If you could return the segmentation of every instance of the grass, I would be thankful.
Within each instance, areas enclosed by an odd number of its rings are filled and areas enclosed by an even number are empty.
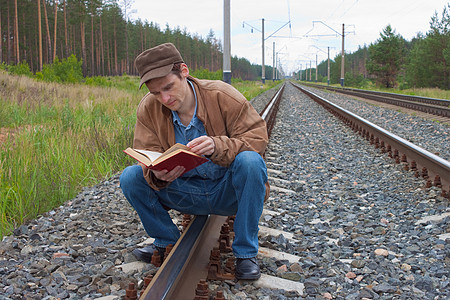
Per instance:
[[[64,84],[40,82],[28,77],[11,76],[0,70],[0,238],[11,233],[13,229],[71,199],[85,186],[91,186],[120,171],[126,166],[135,162],[121,151],[132,144],[134,129],[136,107],[147,89],[137,90],[139,79],[131,76],[99,78],[86,84]],[[273,86],[271,82],[261,87],[261,83],[245,82],[237,82],[236,86],[249,100]]]
[[[135,119],[135,109],[143,93],[91,86],[37,82],[31,78],[11,76],[3,72],[0,76],[0,128],[8,129],[0,143],[0,236],[10,233],[12,229],[32,218],[57,206],[76,195],[82,186],[92,185],[118,171],[130,162],[120,151],[131,144]]]
[[[251,100],[252,99],[263,92],[269,89],[274,87],[280,83],[279,81],[272,82],[272,81],[267,80],[264,85],[260,82],[256,82],[240,81],[232,82],[232,85],[237,89],[245,96],[247,100]]]
[[[393,93],[408,95],[412,95],[431,98],[442,99],[450,100],[450,90],[444,90],[437,88],[421,88],[399,89],[390,89],[377,87],[372,84],[370,86],[362,89],[384,92]],[[329,86],[337,87],[341,87],[340,84],[332,84]],[[318,82],[313,84],[327,85],[326,83]],[[346,86],[344,87],[353,88],[350,86]]]
[[[391,92],[402,94],[413,95],[431,98],[443,99],[450,100],[450,90],[442,90],[438,88],[411,88],[413,89],[398,90],[394,90]]]

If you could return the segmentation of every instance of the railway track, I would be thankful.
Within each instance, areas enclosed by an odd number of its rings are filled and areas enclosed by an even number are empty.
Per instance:
[[[448,124],[450,123],[450,100],[431,98],[391,93],[357,89],[349,88],[341,88],[308,83],[303,85],[349,95],[360,99],[372,101],[376,103],[382,103],[386,105],[390,105],[404,108],[405,109],[423,113],[424,115],[428,114],[436,117],[433,118]]]
[[[450,163],[436,155],[425,150],[392,133],[391,133],[376,125],[363,119],[356,115],[340,107],[304,88],[298,85],[294,85],[300,90],[305,93],[335,115],[354,130],[358,132],[366,138],[372,144],[383,153],[388,153],[389,157],[395,158],[396,163],[402,163],[405,169],[414,171],[416,177],[423,177],[427,182],[427,187],[436,186],[442,188],[442,195],[449,199],[450,183]]]
[[[224,274],[220,267],[221,262],[216,266],[210,267],[210,254],[214,247],[218,245],[221,229],[228,218],[221,216],[214,216],[195,216],[188,226],[171,252],[164,262],[160,269],[142,295],[141,299],[193,299],[198,293],[197,284],[200,280],[208,278],[221,279],[234,279],[234,275],[230,273]],[[276,114],[283,94],[284,86],[283,84],[272,99],[265,107],[260,114],[266,122],[269,135],[275,123]],[[225,247],[231,247],[228,234]],[[215,271],[210,270],[216,267]]]
[[[287,299],[443,299],[450,298],[450,247],[450,212],[448,198],[442,197],[442,189],[433,185],[426,189],[426,180],[414,176],[416,172],[406,171],[399,152],[399,164],[359,134],[291,84],[286,84],[279,110],[266,153],[269,180],[272,188],[260,221],[260,251],[258,255],[262,276],[260,280],[247,282],[230,279],[233,260],[229,253],[219,254],[224,280],[195,281],[191,277],[208,278],[210,260],[203,262],[203,269],[194,259],[188,267],[176,262],[172,267],[188,273],[176,277],[172,271],[165,272],[183,284],[187,284],[191,290],[198,290],[204,299]],[[122,194],[118,174],[97,185],[84,188],[76,197],[46,214],[21,226],[0,242],[0,298],[5,300],[38,299],[89,299],[114,300],[123,299],[126,288],[129,300],[141,296],[157,276],[163,279],[162,270],[168,270],[170,257],[181,260],[186,256],[204,251],[200,258],[210,258],[205,241],[191,238],[193,252],[172,250],[161,267],[136,261],[130,252],[132,248],[150,244],[136,214]],[[359,114],[371,117],[381,126],[413,141],[420,141],[432,152],[439,152],[448,159],[448,126],[363,104],[341,95],[331,94],[308,88],[315,93],[346,107],[357,107]],[[182,215],[169,211],[180,229],[185,225],[193,229],[197,223],[215,223],[216,231],[226,223],[232,226],[232,220],[199,217],[188,224]],[[188,292],[172,296],[163,288],[157,288],[155,294],[168,299],[194,299]],[[251,101],[258,111],[262,111],[275,89]],[[216,248],[220,234],[216,232],[211,243]],[[227,246],[224,226],[222,243]],[[211,236],[206,230],[199,238]],[[397,126],[413,122],[414,126]],[[200,269],[207,273],[192,274]],[[189,235],[186,228],[182,236]],[[127,285],[134,282],[134,289]]]
[[[230,247],[230,238],[232,234],[223,234],[225,224],[230,224],[230,219],[220,216],[196,216],[186,228],[183,234],[149,284],[141,294],[141,299],[210,299],[213,295],[209,294],[207,280],[234,280],[231,264],[226,263],[225,259],[221,258],[220,251],[216,249],[218,261],[211,263],[211,258],[215,248],[220,246],[223,250]],[[416,146],[345,110],[300,86],[294,84],[294,86],[331,112],[354,130],[358,132],[372,144],[383,153],[387,153],[396,163],[401,164],[405,170],[412,169],[417,177],[423,177],[426,181],[426,187],[435,186],[441,188],[443,197],[449,198],[450,178],[450,163]],[[284,84],[270,102],[266,106],[261,114],[268,124],[268,130],[270,134],[275,123],[275,116],[284,88]],[[285,284],[298,293],[298,295],[302,295],[306,284],[300,283],[290,285],[284,281],[272,282],[272,285],[263,282],[277,281],[277,277],[263,276],[260,283],[255,283],[266,287],[279,288]],[[260,254],[271,256],[279,256],[281,260],[289,260],[293,263],[300,258],[290,254],[275,251],[262,247]],[[262,231],[272,235],[293,236],[288,232],[278,231],[263,227]],[[132,299],[136,293],[131,285],[127,293],[132,296],[126,299]],[[293,191],[274,186],[275,191],[289,193]],[[266,210],[263,214],[271,216],[278,215],[276,211]],[[224,299],[222,293],[218,293],[213,299]],[[314,284],[308,287],[314,289]]]

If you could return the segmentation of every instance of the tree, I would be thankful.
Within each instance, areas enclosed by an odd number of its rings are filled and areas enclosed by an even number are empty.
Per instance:
[[[39,61],[38,70],[41,71],[43,66],[43,62],[42,43],[42,38],[41,11],[40,0],[37,0],[38,12],[38,33],[39,51]],[[44,1],[46,0],[42,0]]]
[[[401,36],[396,34],[389,24],[380,34],[380,37],[375,44],[371,44],[368,49],[369,55],[367,66],[369,73],[375,76],[378,83],[388,88],[396,87],[397,81],[397,75],[399,74],[403,59],[405,49],[404,46],[404,40]]]
[[[14,8],[15,12],[14,25],[14,32],[15,48],[14,46],[16,59],[16,64],[19,64],[20,62],[19,49],[19,39],[18,20],[18,15],[17,4],[17,0],[14,0]]]
[[[413,47],[408,57],[408,63],[406,69],[407,80],[410,85],[418,87],[438,87],[444,89],[450,89],[450,4],[444,8],[441,20],[436,13],[431,19],[430,24],[430,29],[426,36],[420,35],[413,41]]]

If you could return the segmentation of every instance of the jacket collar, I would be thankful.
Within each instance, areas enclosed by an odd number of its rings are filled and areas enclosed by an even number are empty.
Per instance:
[[[191,76],[188,76],[187,80],[190,80],[193,84],[197,97],[197,117],[206,127],[207,121],[207,115],[203,95],[200,90],[199,88],[201,84],[198,79],[195,78]]]

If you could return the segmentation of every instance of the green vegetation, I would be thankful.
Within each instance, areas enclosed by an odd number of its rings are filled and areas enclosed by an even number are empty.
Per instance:
[[[446,4],[440,17],[437,12],[431,18],[429,31],[425,34],[420,33],[410,41],[406,41],[400,34],[396,34],[394,30],[389,24],[383,29],[378,40],[368,46],[364,45],[354,52],[345,54],[345,77],[344,82],[347,87],[370,89],[375,86],[400,89],[404,94],[419,88],[450,90],[450,4]],[[341,57],[339,53],[330,63],[330,84],[340,84]],[[318,82],[327,82],[327,61],[322,61],[318,66]],[[310,73],[310,69],[302,70],[301,78],[305,81],[306,75]],[[434,92],[426,97],[449,99],[449,97],[435,96]],[[300,78],[300,74],[296,73],[294,78]],[[311,69],[312,73],[315,74],[315,69]]]
[[[450,100],[450,90],[444,90],[437,88],[412,88],[406,89],[390,88],[378,87],[373,83],[371,81],[367,81],[365,85],[359,86],[360,85],[354,87],[369,90],[371,90],[384,92],[401,94],[417,96],[432,98],[442,99],[446,99]],[[331,86],[338,87],[342,87],[338,84],[331,84]],[[316,84],[326,85],[326,81],[324,82],[319,82]]]
[[[205,36],[188,32],[186,28],[170,28],[168,24],[161,26],[157,23],[140,20],[131,20],[130,16],[124,14],[131,12],[132,1],[109,0],[105,1],[56,1],[45,0],[41,1],[2,1],[0,8],[0,34],[3,42],[0,42],[0,68],[2,62],[10,65],[23,64],[30,67],[13,73],[27,75],[23,72],[38,73],[43,81],[79,82],[78,71],[81,71],[82,77],[137,75],[133,59],[144,50],[166,42],[173,42],[179,50],[188,66],[194,71],[206,69],[216,72],[222,68],[222,46],[212,30]],[[261,77],[261,66],[252,64],[245,58],[231,57],[233,76],[245,80],[256,80]],[[67,60],[73,60],[72,54],[79,59],[79,66],[71,76],[63,78],[59,76],[60,69],[65,69]],[[266,65],[267,79],[271,79],[272,67]],[[16,21],[18,25],[17,33],[14,28]],[[70,74],[69,70],[62,70],[66,74]],[[72,61],[69,66],[74,66]],[[36,26],[40,22],[42,26]]]
[[[118,172],[134,161],[123,154],[122,150],[131,145],[134,129],[136,108],[146,89],[138,89],[139,78],[135,76],[97,77],[85,79],[85,83],[66,83],[46,82],[23,76],[12,75],[0,70],[0,146],[0,238],[10,233],[13,228],[57,206],[74,197],[83,186],[93,185]],[[262,87],[260,83],[238,81],[235,86],[242,91],[249,100],[273,86],[272,81]],[[208,79],[218,75],[203,72]],[[49,74],[59,74],[57,71]]]
[[[260,82],[252,82],[232,79],[232,85],[237,89],[245,96],[247,100],[250,100],[257,96],[263,92],[274,87],[280,83],[279,81],[272,81],[266,80],[264,85]]]
[[[405,49],[404,50],[403,40],[400,35],[395,34],[395,31],[388,25],[381,34],[381,38],[374,44],[370,45],[369,50],[369,58],[367,64],[368,71],[375,76],[378,84],[387,88],[395,87],[396,79],[401,67],[401,61],[404,55]]]

